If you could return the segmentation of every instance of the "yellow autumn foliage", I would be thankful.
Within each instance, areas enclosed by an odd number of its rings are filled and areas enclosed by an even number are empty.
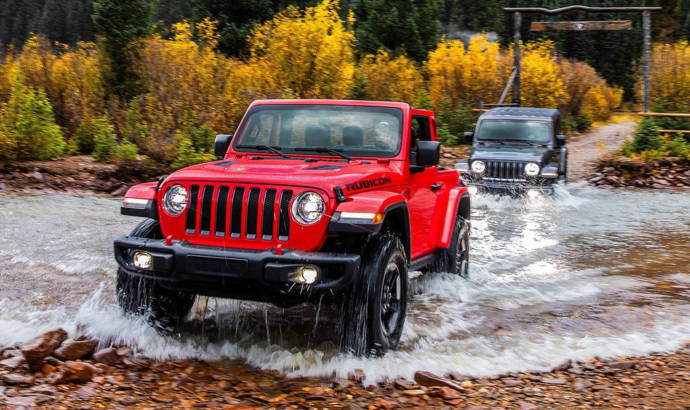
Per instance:
[[[521,105],[529,107],[534,107],[557,108],[565,96],[564,84],[560,76],[559,68],[554,58],[554,46],[552,42],[548,41],[524,44],[522,63],[521,80]]]
[[[372,55],[365,55],[360,63],[360,68],[365,75],[367,82],[366,89],[375,100],[382,100],[407,102],[413,105],[417,103],[420,92],[423,88],[423,79],[421,74],[414,62],[405,56],[391,57],[387,52],[380,50],[376,56]]]
[[[248,39],[251,57],[249,63],[262,74],[257,83],[259,91],[273,97],[289,95],[299,98],[344,98],[348,96],[352,85],[355,66],[353,47],[355,40],[354,33],[346,28],[345,22],[338,16],[339,4],[337,0],[325,0],[315,6],[306,8],[303,12],[292,6],[280,12],[271,20],[256,27]],[[353,20],[351,12],[348,18]]]
[[[690,112],[690,45],[687,40],[673,44],[655,44],[652,51],[651,62],[651,99],[663,109],[670,112]],[[639,83],[637,88],[639,93],[638,97],[641,98],[642,83]]]

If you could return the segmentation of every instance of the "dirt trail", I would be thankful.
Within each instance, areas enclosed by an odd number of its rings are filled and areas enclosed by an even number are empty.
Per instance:
[[[573,138],[567,142],[567,146],[569,151],[568,160],[568,181],[575,181],[583,178],[591,174],[593,166],[593,162],[603,154],[597,143],[598,142],[602,143],[606,151],[613,151],[619,149],[625,139],[630,138],[638,123],[632,121],[612,124],[593,129],[578,137]]]

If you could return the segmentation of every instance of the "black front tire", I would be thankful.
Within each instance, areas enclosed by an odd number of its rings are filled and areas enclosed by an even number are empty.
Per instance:
[[[362,256],[362,262],[357,277],[341,302],[341,310],[339,328],[342,349],[357,356],[370,355],[381,355],[388,351],[396,348],[400,340],[406,316],[407,298],[408,265],[403,244],[395,234],[387,232],[372,238]]]
[[[453,273],[466,278],[469,274],[469,260],[470,238],[470,226],[469,221],[457,214],[454,226],[450,246],[446,249],[441,250],[437,263],[435,267],[434,271],[439,272],[446,272]]]
[[[155,327],[162,330],[170,330],[180,326],[191,309],[194,302],[195,295],[190,293],[171,290],[162,287],[156,280],[130,275],[122,269],[118,269],[116,286],[118,303],[126,314],[141,316],[146,316],[150,323]],[[145,219],[131,232],[130,236],[152,239],[162,239],[162,235],[158,221],[151,219]]]

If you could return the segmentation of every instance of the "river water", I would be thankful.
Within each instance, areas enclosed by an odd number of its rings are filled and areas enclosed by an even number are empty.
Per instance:
[[[128,343],[141,354],[158,358],[242,359],[259,368],[280,370],[290,375],[345,376],[353,369],[363,369],[370,383],[383,377],[412,377],[415,370],[427,370],[441,374],[451,371],[473,376],[490,375],[511,371],[546,370],[566,359],[638,355],[675,349],[690,337],[690,192],[612,191],[571,184],[554,198],[513,199],[484,196],[473,197],[470,279],[463,279],[449,275],[426,275],[413,278],[406,327],[399,350],[378,358],[357,358],[337,353],[334,327],[335,309],[329,306],[280,309],[264,304],[200,298],[180,334],[161,336],[142,321],[122,316],[114,299],[115,264],[112,257],[112,239],[131,230],[138,218],[119,216],[119,200],[62,195],[0,196],[0,345],[21,342],[60,325],[72,334],[86,334],[112,344]]]

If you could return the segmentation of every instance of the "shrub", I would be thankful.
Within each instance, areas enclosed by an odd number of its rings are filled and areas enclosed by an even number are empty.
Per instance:
[[[451,108],[450,100],[446,98],[437,115],[439,140],[445,145],[455,145],[469,142],[465,141],[464,132],[472,130],[474,119],[471,106],[464,104],[458,104],[455,110]]]
[[[2,141],[4,156],[8,159],[16,159],[25,160],[34,159],[45,160],[63,156],[66,146],[60,127],[56,124],[51,105],[45,93],[42,89],[35,90],[25,85],[20,75],[16,74],[13,81],[10,99],[3,107],[3,114],[0,120],[0,137]]]
[[[119,163],[123,163],[135,161],[137,157],[138,149],[136,145],[128,141],[123,141],[115,146],[112,151],[111,158],[113,162]]]
[[[179,131],[174,138],[175,144],[176,157],[172,164],[173,169],[177,169],[200,163],[211,161],[215,159],[214,155],[207,152],[199,151],[194,145],[193,138],[189,135]]]
[[[675,136],[666,144],[666,148],[671,156],[680,157],[690,158],[690,145],[683,137],[679,136]]]
[[[651,60],[651,98],[658,103],[663,101],[663,107],[658,111],[675,112],[688,112],[690,108],[690,44],[687,40],[672,44],[655,44],[652,51]],[[636,89],[642,90],[641,83]]]
[[[663,143],[658,134],[658,127],[654,119],[648,117],[642,120],[633,135],[632,148],[633,152],[638,153],[646,151],[654,151],[662,148]]]
[[[103,162],[111,161],[113,158],[113,154],[117,146],[117,137],[112,126],[108,121],[107,118],[102,118],[95,121],[98,125],[94,128],[94,132],[92,136],[93,140],[93,150],[92,155],[95,160]]]
[[[423,80],[421,75],[413,61],[403,56],[392,58],[387,52],[380,50],[376,56],[370,55],[365,56],[360,63],[361,69],[366,76],[367,80],[365,89],[375,100],[401,101],[416,105],[419,98],[419,93],[422,88]]]

